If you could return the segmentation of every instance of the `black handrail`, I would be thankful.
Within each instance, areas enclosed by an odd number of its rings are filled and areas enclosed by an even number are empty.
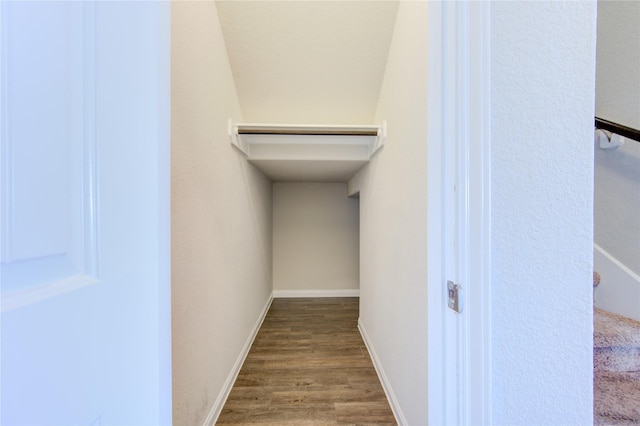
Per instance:
[[[640,142],[640,130],[629,127],[613,122],[597,117],[595,117],[595,127],[599,129],[606,130],[624,137],[630,139]]]

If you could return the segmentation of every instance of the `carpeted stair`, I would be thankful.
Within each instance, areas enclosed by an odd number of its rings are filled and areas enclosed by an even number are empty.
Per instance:
[[[640,372],[640,322],[605,311],[595,308],[594,317],[594,371],[625,372]]]
[[[640,424],[640,322],[595,308],[594,315],[594,424],[601,425]]]

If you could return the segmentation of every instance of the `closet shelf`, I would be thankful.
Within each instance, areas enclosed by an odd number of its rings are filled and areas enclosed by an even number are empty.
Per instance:
[[[228,130],[230,143],[244,153],[247,159],[274,181],[346,181],[363,166],[369,162],[371,158],[385,143],[386,131],[386,122],[379,125],[318,125],[235,123],[229,119]]]

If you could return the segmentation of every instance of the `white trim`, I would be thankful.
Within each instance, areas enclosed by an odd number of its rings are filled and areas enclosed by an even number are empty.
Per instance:
[[[399,404],[394,392],[381,364],[373,346],[364,327],[359,317],[358,322],[358,328],[371,358],[375,369],[395,418],[397,424],[402,425],[406,425],[408,424]]]
[[[492,424],[491,375],[491,214],[490,185],[491,181],[490,82],[490,34],[490,2],[464,2],[463,7],[464,18],[459,29],[463,37],[464,65],[459,72],[464,74],[465,82],[464,94],[461,100],[465,110],[464,119],[464,137],[460,167],[463,171],[465,192],[460,191],[466,201],[459,204],[460,212],[466,232],[461,234],[464,253],[461,257],[461,281],[466,283],[467,311],[465,315],[466,331],[463,359],[467,386],[464,420],[466,424]]]
[[[385,119],[379,127],[377,136],[374,145],[370,147],[369,158],[371,158],[385,145],[387,136],[387,123]]]
[[[443,183],[443,145],[442,141],[443,127],[442,105],[443,101],[443,88],[442,61],[444,53],[443,48],[443,4],[439,2],[430,2],[428,6],[427,22],[428,32],[428,105],[433,106],[428,109],[427,123],[429,123],[427,133],[428,152],[427,159],[427,203],[428,207],[427,222],[428,231],[427,274],[428,296],[428,345],[427,349],[428,385],[428,423],[435,425],[445,424],[445,359],[443,350],[445,339],[444,327],[445,303],[443,267]]]
[[[241,140],[238,136],[237,126],[230,117],[228,120],[228,136],[230,143],[240,151],[246,156],[248,156],[248,148],[245,144],[241,144]]]
[[[158,180],[157,184],[158,196],[158,272],[158,348],[159,426],[171,426],[173,414],[172,347],[171,298],[171,5],[167,2],[158,2],[155,8],[157,23],[157,69],[158,99],[157,103],[158,149]],[[97,224],[98,197],[96,196],[96,222]],[[96,229],[95,237],[99,242],[99,235]],[[96,263],[96,274],[99,274],[98,264]],[[93,179],[98,177],[97,172]]]
[[[273,298],[319,298],[342,297],[359,297],[360,293],[360,289],[338,289],[334,290],[273,290]]]
[[[640,276],[634,272],[612,255],[598,245],[594,243],[594,269],[601,275],[601,284],[595,289],[594,296],[595,307],[640,321]]]
[[[428,137],[428,197],[430,209],[427,220],[429,241],[428,262],[429,309],[428,336],[428,417],[430,424],[491,424],[491,395],[490,246],[491,214],[490,195],[490,102],[489,45],[490,6],[488,2],[434,2],[429,4],[429,88]],[[463,310],[459,315],[447,309],[445,286],[448,278],[458,282],[464,291]]]
[[[264,320],[274,297],[270,296],[250,333],[242,349],[217,398],[205,419],[202,426],[213,426],[216,422],[233,387],[235,381],[248,354],[254,340]]]
[[[4,108],[5,104],[6,88],[5,71],[4,67],[6,63],[5,34],[4,13],[2,12],[7,2],[1,2],[0,5],[0,180],[3,180],[0,183],[0,215],[2,215],[3,207],[6,201],[4,198],[6,192],[2,185],[4,185],[5,161],[4,145],[3,141],[6,136],[5,133],[6,127]],[[6,229],[4,221],[0,217],[0,263],[4,260],[5,240],[2,236]],[[4,377],[2,373],[1,350],[0,353],[0,377]],[[1,291],[1,277],[0,280],[0,307],[3,299]],[[4,401],[2,390],[0,385],[0,401]],[[2,326],[2,315],[0,315],[0,330],[4,329]],[[0,402],[0,419],[2,419],[2,405]]]

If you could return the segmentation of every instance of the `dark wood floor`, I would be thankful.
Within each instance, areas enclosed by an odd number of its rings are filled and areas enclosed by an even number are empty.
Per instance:
[[[278,424],[395,424],[394,418],[368,353],[357,328],[358,298],[306,298],[302,299],[274,299],[270,309],[256,338],[218,419],[217,424],[269,423]]]

